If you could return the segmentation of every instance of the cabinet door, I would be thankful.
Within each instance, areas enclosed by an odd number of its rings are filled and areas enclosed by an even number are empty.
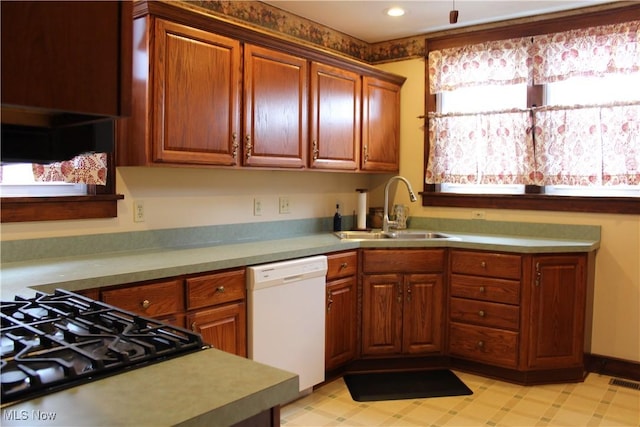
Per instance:
[[[529,355],[528,366],[532,368],[563,368],[582,365],[583,361],[583,353],[586,289],[585,256],[577,255],[550,255],[533,257],[533,275],[530,294],[531,298]]]
[[[238,152],[240,65],[240,46],[238,41],[161,19],[156,19],[155,30],[155,44],[153,66],[153,103],[150,107],[153,115],[153,162],[220,165],[237,165]]]
[[[327,284],[326,329],[325,358],[325,369],[328,371],[354,359],[356,354],[356,303],[357,299],[356,292],[356,276],[351,276],[346,278],[332,281]]]
[[[408,274],[404,278],[403,340],[403,353],[419,353],[440,351],[442,347],[443,309],[443,279],[441,274]]]
[[[364,275],[363,281],[362,353],[368,355],[397,354],[402,351],[402,318],[403,296],[403,283],[401,274],[382,274],[378,275]]]
[[[132,3],[128,1],[57,2],[49,1],[2,1],[1,5],[2,105],[34,107],[59,113],[63,111],[84,114],[116,117],[130,114],[131,102]]]
[[[308,112],[308,69],[307,60],[294,56],[268,49],[246,44],[244,52],[244,105],[245,109],[244,120],[244,155],[243,164],[250,166],[293,168],[305,168],[308,137],[308,126],[307,122]]]
[[[362,160],[361,169],[368,171],[381,171],[394,172],[399,170],[400,122],[400,86],[377,79],[364,76],[363,81],[363,112],[362,135]]]
[[[195,312],[188,315],[187,322],[191,329],[196,332],[201,334],[205,343],[211,344],[214,348],[244,357],[247,357],[246,342],[246,307],[244,302],[239,302],[222,306]]]
[[[311,149],[310,167],[324,169],[356,170],[358,168],[361,130],[360,122],[361,78],[357,73],[314,62],[311,66],[311,115],[310,119]]]

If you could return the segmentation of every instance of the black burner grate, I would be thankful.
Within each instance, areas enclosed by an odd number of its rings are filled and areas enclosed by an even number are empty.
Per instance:
[[[125,311],[68,291],[56,290],[53,295],[41,293],[30,299],[16,297],[14,301],[1,302],[0,386],[3,406],[19,399],[29,398],[77,385],[84,382],[199,350],[205,347],[199,334]]]

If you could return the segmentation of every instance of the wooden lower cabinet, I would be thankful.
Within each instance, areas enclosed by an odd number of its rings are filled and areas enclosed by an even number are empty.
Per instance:
[[[443,249],[423,250],[381,250],[363,250],[362,301],[362,356],[383,356],[405,354],[419,354],[436,353],[442,351],[443,331],[443,305],[444,297],[443,274],[445,254]]]
[[[246,340],[246,309],[244,301],[234,303],[208,309],[200,310],[187,315],[187,323],[190,329],[201,334],[204,341],[217,349],[245,357],[247,356]]]
[[[328,268],[326,290],[326,311],[325,320],[326,324],[325,333],[325,370],[330,371],[354,360],[357,354],[357,339],[356,335],[357,329],[357,251],[352,251],[328,254]]]
[[[158,281],[128,284],[113,289],[89,290],[83,292],[94,297],[98,295],[103,302],[120,308],[193,330],[201,334],[204,342],[218,349],[241,356],[247,357],[247,329],[245,268],[234,269],[169,278]]]
[[[593,261],[591,254],[559,254],[537,255],[494,253],[482,251],[452,250],[449,283],[449,354],[455,358],[473,364],[483,364],[511,370],[512,378],[526,383],[551,382],[562,380],[577,381],[582,379],[584,364],[585,323],[588,263]]]
[[[587,255],[569,255],[535,255],[532,260],[533,277],[529,281],[526,286],[530,300],[528,312],[523,324],[528,333],[527,369],[559,368],[580,367],[584,366],[583,355],[585,328],[585,316],[587,281]]]
[[[186,278],[187,324],[190,329],[201,334],[205,342],[218,349],[245,357],[247,356],[246,286],[246,279],[245,268],[240,268],[206,274],[200,274]]]

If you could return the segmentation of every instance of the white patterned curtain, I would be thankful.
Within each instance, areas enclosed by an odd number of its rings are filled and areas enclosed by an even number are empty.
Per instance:
[[[538,185],[571,185],[575,186],[614,185],[640,185],[640,104],[625,105],[566,108],[538,108],[535,112],[536,162],[538,166]]]
[[[535,116],[536,159],[541,185],[572,185],[576,186],[609,185],[640,185],[640,20],[623,23],[582,29],[534,37],[534,80],[537,85],[565,80],[577,76],[601,77],[607,75],[634,73],[638,76],[638,85],[628,89],[637,93],[637,103],[597,106],[554,106],[536,109]]]
[[[95,153],[89,154],[79,155],[68,161],[56,162],[49,164],[32,164],[35,182],[58,182],[106,185],[108,167],[107,166],[108,157],[106,153]]]
[[[445,115],[429,114],[429,135],[430,147],[426,179],[427,183],[495,184],[532,184],[534,167],[534,153],[531,132],[531,116],[529,111],[511,111],[507,112],[472,114],[451,114]]]
[[[529,184],[534,162],[530,113],[526,111],[504,111],[473,114],[429,114],[429,139],[430,147],[426,175],[426,183],[499,184]],[[429,52],[428,64],[430,88],[432,94],[475,86],[520,84],[532,82],[529,63],[531,44],[530,38],[514,39],[495,41]]]
[[[534,37],[534,42],[532,50],[533,78],[535,84],[545,84],[565,80],[571,77],[580,76],[588,76],[593,77],[619,73],[640,73],[640,21],[631,21],[624,23],[580,29]]]
[[[576,76],[597,76],[634,73],[639,76],[638,86],[628,88],[638,92],[638,103],[591,106],[559,106],[536,108],[522,112],[513,112],[466,114],[429,114],[429,155],[426,174],[426,183],[569,185],[640,185],[640,65],[639,21],[590,28],[534,37],[532,45],[530,39],[515,39],[429,52],[430,90],[432,94],[474,85],[527,83],[544,84],[563,80]]]
[[[516,39],[502,40],[439,50],[429,52],[428,59],[429,85],[430,93],[434,94],[466,87],[474,86],[520,84],[531,82],[531,69],[529,65],[531,38],[518,38]]]

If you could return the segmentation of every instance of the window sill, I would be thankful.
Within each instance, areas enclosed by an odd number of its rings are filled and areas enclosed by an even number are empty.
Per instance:
[[[462,194],[449,194],[430,192],[421,192],[422,198],[422,206],[430,206],[476,208],[558,211],[593,213],[634,214],[640,214],[640,199],[636,198],[614,197],[583,197],[567,196],[529,195],[490,195]]]
[[[117,201],[125,198],[123,194],[107,194],[103,195],[79,196],[47,197],[30,197],[0,198],[1,223],[18,222],[87,219],[110,218],[117,217]]]

